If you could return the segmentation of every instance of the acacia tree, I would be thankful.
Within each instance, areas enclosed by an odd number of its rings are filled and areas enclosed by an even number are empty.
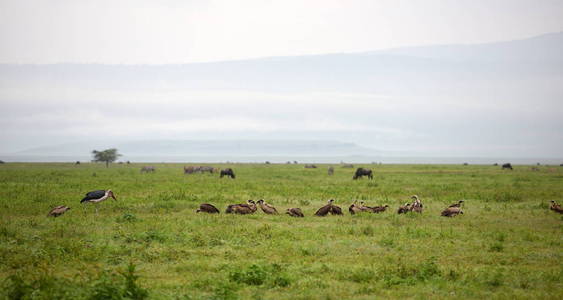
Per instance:
[[[123,155],[118,153],[118,150],[114,148],[110,148],[112,149],[108,149],[101,151],[93,150],[92,153],[94,162],[105,162],[107,168],[109,165],[109,163],[116,161],[118,157]]]

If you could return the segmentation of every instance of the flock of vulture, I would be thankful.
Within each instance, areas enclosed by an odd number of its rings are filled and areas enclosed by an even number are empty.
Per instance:
[[[258,207],[266,214],[278,214],[277,209],[273,206],[261,199],[256,202],[253,200],[248,200],[247,203],[239,204],[233,204],[228,206],[225,213],[234,214],[252,214],[257,211]],[[375,206],[371,207],[365,205],[364,201],[359,202],[355,201],[348,208],[350,214],[353,215],[363,212],[380,213],[386,211],[389,205]],[[410,199],[414,199],[412,203],[406,203],[397,210],[398,215],[410,212],[415,212],[422,213],[423,207],[422,203],[417,195],[413,195]],[[314,215],[323,217],[329,214],[334,215],[343,215],[342,209],[338,206],[334,204],[334,199],[330,199],[327,205],[323,206],[316,211]],[[441,216],[452,217],[463,213],[461,206],[464,200],[451,205],[441,212]],[[214,205],[207,203],[203,203],[196,212],[215,213],[221,213]],[[305,217],[300,208],[288,208],[285,212],[292,217]]]

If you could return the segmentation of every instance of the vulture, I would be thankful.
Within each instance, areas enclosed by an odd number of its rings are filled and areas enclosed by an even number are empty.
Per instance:
[[[214,205],[206,203],[202,203],[199,208],[196,212],[199,213],[199,212],[212,213],[220,213],[220,212]]]
[[[356,205],[357,201],[353,201],[355,202],[349,206],[349,211],[351,215],[353,215],[355,214],[363,211],[362,206]]]
[[[332,211],[332,204],[334,201],[334,199],[330,199],[328,202],[328,204],[318,209],[315,214],[317,216],[325,216],[330,212]]]
[[[410,198],[414,200],[411,206],[410,205],[410,210],[413,211],[420,213],[422,212],[423,206],[417,195],[414,195]]]
[[[60,216],[66,212],[67,210],[71,210],[69,209],[71,208],[64,205],[62,205],[54,208],[49,212],[47,216],[50,217],[56,217]]]
[[[278,213],[275,207],[266,203],[265,202],[263,199],[259,199],[257,203],[261,206],[260,207],[264,213],[269,214],[278,214]]]
[[[95,190],[97,191],[92,191],[87,193],[85,197],[79,202],[82,203],[98,203],[103,201],[109,198],[110,197],[114,199],[115,200],[117,200],[114,194],[111,190]],[[98,211],[97,205],[96,204],[96,214]]]
[[[451,217],[455,216],[459,214],[463,214],[463,212],[460,207],[449,207],[442,211],[440,216]]]
[[[380,206],[372,207],[371,209],[373,213],[378,213],[383,212],[390,206],[388,205],[383,205],[385,206]]]
[[[464,201],[465,200],[459,200],[458,203],[451,204],[449,207],[456,207],[461,208],[461,206]]]
[[[406,213],[410,211],[410,203],[405,203],[405,205],[399,207],[398,211],[396,212],[399,214],[401,214]]]
[[[562,212],[563,214],[563,208],[553,200],[551,200],[551,204],[550,209],[561,214]]]
[[[300,208],[288,208],[286,214],[287,214],[293,217],[304,217],[304,216]]]
[[[331,203],[330,209],[330,213],[333,215],[343,215],[342,209],[338,206],[334,205]]]
[[[250,214],[254,213],[257,209],[256,203],[252,200],[248,200],[247,203],[249,204],[237,204],[229,205],[226,210],[226,213],[245,214]]]

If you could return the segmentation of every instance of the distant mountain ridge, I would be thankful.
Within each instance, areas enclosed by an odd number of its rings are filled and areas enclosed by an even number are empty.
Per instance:
[[[380,153],[376,150],[350,143],[331,141],[301,141],[281,140],[271,141],[241,140],[224,141],[212,140],[208,141],[202,140],[143,140],[145,141],[109,142],[75,143],[34,148],[13,153],[17,155],[69,156],[78,155],[88,155],[93,149],[100,150],[110,148],[117,148],[120,153],[129,156],[162,156],[185,155],[208,156],[222,156],[226,155],[243,156],[286,155],[342,156],[351,155],[375,155]]]

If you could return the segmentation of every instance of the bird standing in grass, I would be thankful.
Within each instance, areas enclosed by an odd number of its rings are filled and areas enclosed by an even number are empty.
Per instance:
[[[563,213],[563,208],[553,200],[551,200],[551,204],[550,209],[561,214]]]
[[[92,191],[87,193],[85,197],[79,202],[84,203],[93,203],[97,204],[98,203],[103,201],[109,198],[110,197],[114,199],[115,200],[117,200],[114,194],[111,190],[95,190],[97,191]],[[98,209],[96,204],[96,206],[96,213],[98,213]]]
[[[66,205],[62,205],[54,208],[49,212],[47,216],[53,217],[57,217],[63,214],[68,210],[70,210],[70,207],[64,206]]]

